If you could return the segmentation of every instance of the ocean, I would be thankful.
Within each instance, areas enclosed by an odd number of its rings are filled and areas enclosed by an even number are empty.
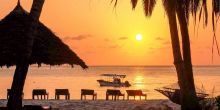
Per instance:
[[[44,66],[39,68],[35,66],[31,66],[28,73],[25,84],[24,91],[24,99],[32,99],[32,89],[45,89],[48,91],[50,100],[55,98],[55,89],[69,89],[70,93],[70,99],[80,99],[80,95],[81,89],[91,89],[95,90],[98,95],[98,99],[105,99],[105,93],[107,89],[119,89],[124,93],[129,89],[140,89],[148,95],[147,99],[167,99],[166,97],[154,90],[154,89],[173,84],[177,82],[177,77],[176,72],[174,66],[93,66],[88,69],[84,70],[77,66],[73,68],[68,66],[54,67]],[[205,91],[212,96],[220,95],[220,66],[196,66],[193,68],[194,72],[194,76],[196,87],[201,88]],[[130,87],[123,87],[119,88],[109,87],[100,87],[98,82],[96,80],[104,78],[100,74],[121,74],[126,75],[125,81],[129,81],[132,86]],[[5,99],[6,97],[7,91],[11,86],[12,81],[15,68],[14,67],[10,68],[4,68],[0,69],[0,99]]]

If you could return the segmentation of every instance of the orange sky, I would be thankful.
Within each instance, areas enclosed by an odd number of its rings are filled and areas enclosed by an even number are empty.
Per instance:
[[[151,18],[146,18],[144,15],[141,2],[138,5],[137,9],[134,11],[131,10],[130,1],[126,0],[119,1],[118,7],[114,11],[113,6],[109,4],[111,0],[45,0],[43,11],[40,20],[50,28],[82,58],[88,65],[172,65],[173,62],[170,38],[168,21],[160,0],[158,2]],[[219,57],[215,51],[214,60],[212,63],[211,45],[212,47],[212,37],[211,16],[209,16],[209,26],[204,29],[201,22],[198,35],[194,35],[193,21],[190,20],[190,30],[192,54],[193,65],[220,65],[220,55]],[[0,0],[0,20],[5,16],[15,7],[17,0]],[[23,6],[26,10],[30,10],[32,0],[21,0]],[[143,34],[143,41],[137,41],[134,36],[138,34]],[[220,36],[219,31],[216,36]]]

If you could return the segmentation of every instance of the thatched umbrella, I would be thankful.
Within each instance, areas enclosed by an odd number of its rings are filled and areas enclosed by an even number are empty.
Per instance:
[[[40,22],[38,21],[43,6],[44,0],[34,0],[30,13],[27,12],[21,7],[19,2],[13,11],[3,19],[0,22],[0,66],[16,66],[16,68],[11,89],[12,91],[9,98],[7,106],[11,110],[18,110],[22,109],[22,98],[21,98],[24,85],[29,65],[32,64],[36,64],[40,65],[42,64],[55,65],[68,64],[72,66],[74,65],[79,65],[84,69],[89,67],[75,54],[75,53],[56,36],[53,32]]]
[[[12,12],[3,19],[1,20],[0,25],[0,66],[11,66],[16,65],[20,57],[25,54],[23,50],[28,47],[25,46],[26,38],[24,37],[25,29],[28,23],[28,18],[29,13],[24,10],[20,5],[18,2],[18,4]],[[49,29],[42,23],[40,21],[39,24],[37,28],[37,33],[35,38],[34,41],[31,59],[30,64],[42,64],[42,63],[50,65],[57,65],[66,64],[75,65],[73,64],[79,65],[83,68],[87,68],[87,65],[65,44]]]

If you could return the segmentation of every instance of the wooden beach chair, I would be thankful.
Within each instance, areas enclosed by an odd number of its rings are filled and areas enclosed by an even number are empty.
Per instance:
[[[32,94],[32,99],[35,99],[35,96],[37,96],[37,99],[42,99],[40,100],[44,99],[48,99],[49,95],[49,93],[47,93],[46,89],[33,89]],[[39,96],[40,96],[40,97],[39,98]]]
[[[139,96],[140,97],[140,101],[142,96],[145,97],[145,101],[147,98],[147,94],[145,94],[141,91],[143,90],[126,90],[127,94],[127,100],[129,100],[129,97],[132,96],[134,97],[134,101],[136,96]]]
[[[9,99],[9,96],[11,92],[11,89],[7,89],[7,99]],[[22,99],[24,99],[24,93],[22,93]],[[1,109],[0,108],[0,110],[1,110]]]
[[[94,92],[94,90],[88,89],[81,89],[81,100],[83,100],[83,95],[85,100],[86,100],[86,95],[92,95],[92,100],[97,100],[97,93]]]
[[[126,95],[122,94],[120,90],[111,89],[107,89],[106,94],[106,100],[109,100],[109,96],[112,96],[112,100],[119,100],[119,97],[122,96],[124,101],[124,96]]]
[[[55,99],[58,100],[60,99],[60,96],[64,95],[66,100],[70,100],[70,94],[68,89],[55,89]]]

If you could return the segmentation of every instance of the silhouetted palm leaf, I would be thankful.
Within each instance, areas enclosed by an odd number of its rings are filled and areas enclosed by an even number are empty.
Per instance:
[[[135,9],[137,4],[138,0],[131,0],[132,8],[133,9]]]
[[[144,10],[146,16],[151,16],[156,3],[156,0],[143,0],[143,4]]]

